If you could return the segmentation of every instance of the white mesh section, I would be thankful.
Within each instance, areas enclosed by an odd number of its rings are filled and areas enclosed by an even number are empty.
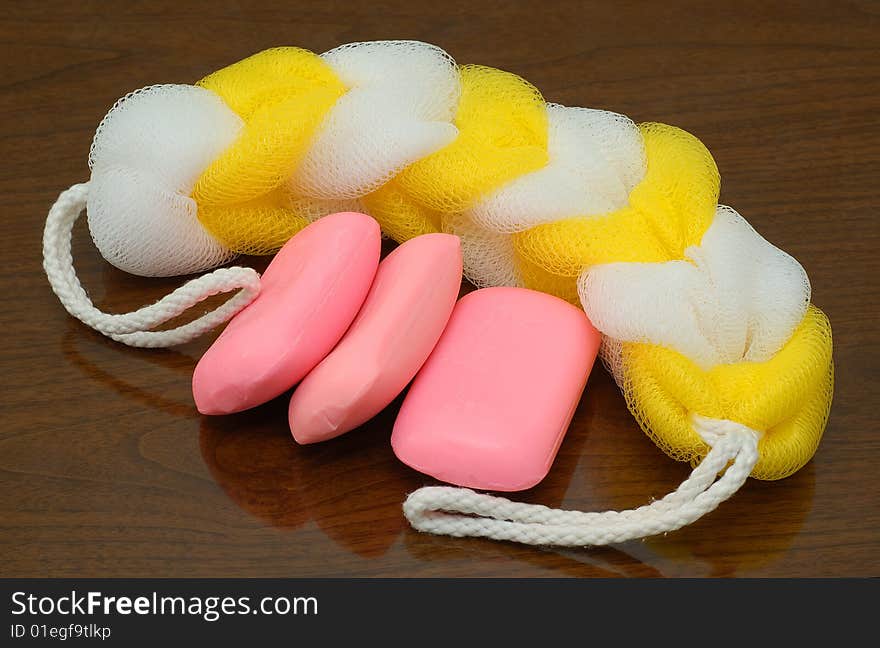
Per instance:
[[[463,275],[477,287],[512,286],[520,285],[515,263],[515,254],[511,237],[507,235],[482,228],[463,214],[456,214],[444,223],[444,231],[460,236],[463,261]]]
[[[712,223],[699,245],[685,250],[687,260],[658,263],[613,263],[596,266],[584,272],[579,279],[579,293],[586,312],[595,326],[610,338],[630,342],[647,342],[673,348],[705,368],[724,363],[767,360],[783,346],[803,317],[810,299],[810,285],[804,270],[797,261],[765,240],[733,209],[719,205]]]
[[[198,87],[185,85],[158,85],[139,90],[118,101],[98,127],[90,150],[89,163],[92,170],[87,209],[89,228],[95,244],[105,259],[124,271],[145,276],[168,276],[198,272],[219,265],[234,255],[206,232],[197,219],[196,205],[188,196],[201,173],[239,134],[243,122],[214,93]]]
[[[452,124],[460,93],[458,70],[452,58],[439,47],[415,41],[379,41],[344,45],[322,55],[349,90],[332,107],[290,183],[291,193],[318,198],[356,198],[377,189],[404,167],[450,143],[458,134],[457,128]]]
[[[603,214],[626,206],[630,192],[643,178],[646,168],[643,139],[636,125],[628,117],[607,111],[548,104],[548,164],[543,168],[515,179],[498,190],[480,200],[467,214],[484,227],[502,232],[522,231],[538,224],[552,222],[566,217]]]

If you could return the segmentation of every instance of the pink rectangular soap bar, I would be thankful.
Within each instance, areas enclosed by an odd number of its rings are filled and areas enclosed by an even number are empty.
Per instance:
[[[547,475],[581,396],[598,351],[600,336],[582,310],[552,295],[519,288],[489,288],[470,293],[457,302],[444,333],[412,385],[402,405],[392,433],[392,446],[397,457],[409,466],[445,482],[484,490],[513,491],[531,488]]]

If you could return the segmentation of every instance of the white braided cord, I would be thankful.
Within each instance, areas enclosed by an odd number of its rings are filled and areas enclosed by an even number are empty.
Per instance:
[[[187,282],[155,303],[122,315],[104,313],[94,306],[76,275],[71,250],[72,227],[86,206],[89,183],[80,183],[72,186],[60,194],[48,215],[43,236],[43,266],[53,290],[69,313],[90,327],[115,340],[134,347],[168,347],[188,342],[227,321],[254,300],[260,292],[259,274],[251,268],[239,267],[222,268]],[[171,329],[159,331],[150,330],[176,317],[208,297],[239,289],[238,293],[217,308],[184,325]]]
[[[403,506],[405,516],[415,529],[428,533],[458,537],[482,537],[534,545],[563,546],[597,546],[617,543],[676,530],[693,522],[716,508],[744,484],[758,459],[758,432],[733,421],[708,418],[694,414],[691,419],[695,429],[712,448],[706,457],[677,489],[662,499],[632,510],[589,513],[551,508],[541,505],[518,503],[501,497],[477,493],[470,489],[451,487],[423,487],[410,494]],[[724,474],[715,481],[721,470]]]

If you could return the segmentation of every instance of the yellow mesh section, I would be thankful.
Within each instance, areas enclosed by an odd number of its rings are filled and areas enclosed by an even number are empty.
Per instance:
[[[217,93],[245,122],[244,129],[238,140],[206,169],[196,183],[192,195],[198,206],[199,219],[209,232],[235,252],[250,254],[272,254],[293,234],[304,226],[302,218],[289,207],[287,197],[277,189],[290,177],[302,158],[313,135],[327,112],[346,89],[326,63],[315,54],[303,49],[289,47],[266,50],[207,76],[196,84]]]
[[[514,246],[521,263],[529,262],[551,274],[566,277],[577,277],[584,267],[601,263],[633,261],[652,262],[665,261],[669,258],[657,239],[651,233],[646,214],[628,206],[611,213],[592,217],[577,217],[537,226],[513,235]]]
[[[310,222],[305,215],[309,209],[292,204],[290,198],[279,188],[265,195],[255,199],[228,205],[216,205],[208,204],[199,206],[199,217],[202,222],[220,223],[224,225],[227,234],[239,234],[236,251],[243,254],[266,254],[268,250],[277,250]],[[260,239],[255,241],[248,236],[246,228],[260,228]],[[240,227],[235,227],[236,222]]]
[[[649,344],[622,344],[619,358],[606,358],[615,372],[630,409],[645,432],[662,450],[675,459],[698,463],[709,449],[691,428],[689,412],[715,418],[726,418],[764,432],[759,444],[760,458],[752,473],[755,478],[769,480],[784,478],[799,470],[814,454],[824,430],[833,392],[832,340],[830,323],[822,311],[811,305],[802,321],[784,347],[766,362],[743,362],[716,366],[706,372],[677,351]]]
[[[384,226],[388,224],[387,233],[400,242],[417,233],[439,230],[438,216],[463,212],[481,197],[517,177],[543,167],[548,162],[547,143],[548,126],[545,102],[537,89],[519,76],[489,67],[465,66],[460,69],[461,95],[454,122],[459,131],[458,137],[449,145],[405,168],[387,185],[364,200],[369,212]]]
[[[398,178],[394,178],[377,190],[365,196],[361,200],[366,211],[378,221],[384,233],[399,243],[423,234],[440,232],[441,214],[418,204],[401,187]]]
[[[806,463],[816,450],[827,419],[833,388],[830,324],[822,312],[812,305],[787,344],[766,363],[742,362],[703,370],[682,354],[656,345],[609,342],[603,352],[639,424],[661,449],[675,459],[697,463],[709,450],[691,427],[690,413],[735,420],[764,433],[759,445],[760,459],[751,474],[760,480],[787,477]],[[245,124],[240,137],[202,173],[193,190],[201,223],[218,239],[237,253],[272,254],[328,205],[289,194],[284,182],[291,177],[325,116],[346,88],[319,56],[299,48],[278,48],[260,53],[205,77],[197,84],[218,94]],[[700,141],[683,130],[663,124],[640,124],[647,162],[645,177],[629,194],[627,206],[603,215],[577,215],[511,235],[516,275],[527,286],[579,304],[576,279],[585,267],[611,262],[661,262],[682,258],[686,247],[699,244],[715,213],[720,181],[715,161]],[[518,177],[547,165],[548,122],[546,105],[538,90],[520,77],[487,66],[460,67],[461,95],[454,122],[460,133],[450,145],[408,166],[382,187],[360,199],[364,209],[378,220],[385,233],[399,242],[442,229],[442,224],[470,208],[477,200]]]
[[[720,185],[718,170],[710,153],[698,139],[683,130],[663,124],[647,123],[639,126],[644,139],[647,164],[645,178],[631,191],[628,205],[611,213],[597,216],[572,218],[538,226],[513,235],[520,273],[527,287],[550,285],[569,286],[569,278],[577,277],[584,267],[611,262],[660,262],[682,258],[685,247],[699,243],[714,216]],[[545,275],[553,275],[558,279],[551,281]]]
[[[650,231],[668,253],[667,260],[681,257],[685,248],[691,245],[697,245],[714,218],[720,189],[720,177],[716,164],[709,151],[701,141],[686,131],[669,125],[656,123],[644,123],[639,125],[644,141],[648,163],[645,178],[630,194],[630,204],[645,215]]]
[[[532,262],[527,255],[519,255],[516,245],[514,245],[515,262],[518,276],[523,285],[531,289],[551,294],[566,300],[576,306],[581,306],[577,283],[578,274],[567,275],[555,274]]]

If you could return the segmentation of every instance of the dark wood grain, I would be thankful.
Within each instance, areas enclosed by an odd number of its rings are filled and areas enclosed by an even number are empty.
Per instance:
[[[878,283],[877,170],[880,163],[880,5],[874,2],[602,3],[566,2],[299,2],[77,2],[4,3],[0,26],[2,277],[3,385],[0,397],[0,576],[610,576],[837,576],[880,575],[878,487]],[[774,483],[749,482],[739,494],[693,526],[668,535],[606,549],[550,551],[479,540],[458,540],[420,535],[407,528],[399,509],[405,494],[428,480],[396,461],[387,442],[397,403],[361,430],[316,447],[298,447],[289,439],[283,398],[245,414],[215,418],[199,417],[190,398],[190,372],[210,339],[169,351],[132,350],[100,337],[65,315],[41,272],[40,241],[44,215],[60,190],[87,177],[86,155],[94,128],[116,98],[135,88],[159,82],[187,82],[263,48],[290,43],[320,52],[352,40],[411,38],[437,43],[459,60],[504,68],[529,78],[551,101],[617,110],[639,121],[657,120],[681,126],[704,140],[723,172],[722,202],[734,205],[762,234],[798,258],[812,277],[814,302],[828,313],[835,331],[836,394],[825,438],[813,462],[789,479]],[[596,369],[550,476],[521,499],[588,510],[635,506],[667,493],[690,469],[667,458],[638,429],[608,375]],[[114,270],[98,256],[81,224],[75,234],[75,257],[84,283],[100,308],[129,310],[169,292],[180,279],[141,279]]]

